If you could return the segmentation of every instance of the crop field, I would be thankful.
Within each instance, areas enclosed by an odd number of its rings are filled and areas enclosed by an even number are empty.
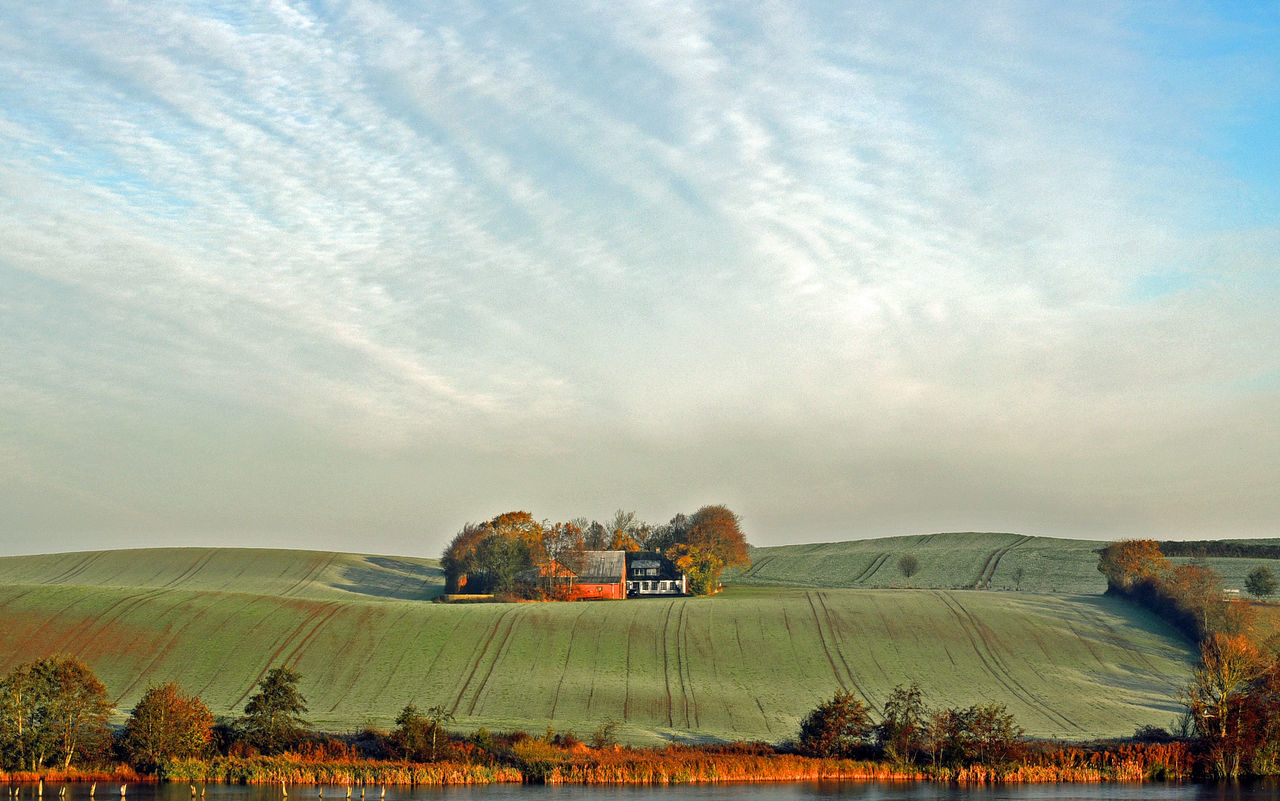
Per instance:
[[[1096,568],[1102,542],[992,533],[948,533],[841,542],[752,548],[752,567],[731,577],[733,583],[757,585],[835,587],[966,589],[974,588],[1042,592],[1102,593],[1106,588],[1105,580]],[[916,557],[920,571],[908,578],[899,570],[899,558],[909,554]]]
[[[115,554],[0,558],[0,668],[56,652],[84,658],[103,679],[123,716],[151,682],[173,681],[201,695],[217,715],[238,715],[257,680],[273,665],[299,668],[315,725],[342,732],[368,724],[386,728],[404,704],[444,705],[456,713],[458,729],[572,730],[584,735],[608,720],[620,722],[623,739],[639,743],[681,739],[787,739],[795,736],[803,712],[843,687],[877,707],[896,684],[918,680],[934,705],[966,705],[989,700],[1005,703],[1031,734],[1072,739],[1129,734],[1139,724],[1168,725],[1192,666],[1190,647],[1160,622],[1123,601],[1096,595],[930,590],[817,589],[741,586],[712,598],[557,604],[434,604],[410,599],[438,591],[438,573],[428,561],[299,552],[171,550],[132,552],[117,562]]]
[[[244,591],[279,597],[360,600],[428,600],[443,594],[444,578],[437,559],[350,554],[299,550],[232,548],[158,548],[133,550],[115,550],[0,558],[0,585],[7,583],[177,589],[222,592]]]
[[[1034,592],[1103,593],[1107,583],[1097,569],[1098,553],[1104,542],[990,533],[950,533],[830,543],[751,548],[752,564],[749,569],[726,576],[726,580],[736,584],[775,586],[965,589],[972,588]],[[1271,559],[1213,557],[1200,560],[1222,574],[1224,587],[1243,591],[1246,574],[1260,565],[1266,565],[1280,578],[1280,560]],[[916,557],[920,571],[907,579],[897,564],[907,553]],[[1191,558],[1179,557],[1170,560],[1176,564],[1190,562]]]

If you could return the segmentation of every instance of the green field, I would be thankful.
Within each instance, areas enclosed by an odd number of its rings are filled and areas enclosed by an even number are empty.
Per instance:
[[[1016,590],[1027,592],[1103,593],[1107,583],[1097,569],[1099,549],[1106,544],[1098,541],[1047,538],[995,533],[949,533],[842,542],[751,548],[751,568],[725,576],[731,583],[770,586],[966,589]],[[1280,559],[1210,558],[1202,560],[1222,575],[1225,587],[1242,590],[1247,573],[1259,565],[1267,565],[1280,578]],[[919,561],[919,572],[907,579],[898,568],[898,560],[909,552]],[[1175,564],[1191,561],[1187,558],[1175,558]]]
[[[919,680],[933,704],[1005,703],[1031,734],[1073,739],[1130,733],[1140,724],[1168,725],[1177,710],[1174,698],[1192,668],[1189,646],[1156,619],[1124,602],[1098,595],[930,590],[815,589],[740,585],[710,599],[636,600],[626,602],[450,605],[422,602],[440,593],[440,573],[433,560],[268,550],[163,549],[0,559],[0,671],[24,660],[59,652],[84,658],[102,677],[123,713],[152,682],[174,681],[200,694],[217,714],[237,714],[254,684],[271,665],[288,664],[301,670],[314,724],[343,732],[370,723],[386,728],[402,706],[445,704],[458,716],[458,728],[590,731],[608,719],[622,723],[622,736],[635,743],[680,739],[786,739],[794,736],[802,713],[838,689],[850,689],[877,706],[896,684]]]

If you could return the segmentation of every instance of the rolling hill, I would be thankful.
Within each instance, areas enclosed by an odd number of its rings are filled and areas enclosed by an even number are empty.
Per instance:
[[[236,715],[258,679],[274,664],[299,668],[315,724],[335,731],[370,724],[386,728],[404,704],[444,704],[457,714],[459,728],[590,731],[606,720],[619,721],[623,738],[637,743],[681,739],[785,739],[793,737],[803,713],[839,688],[851,690],[877,706],[896,684],[919,680],[932,704],[1005,703],[1031,734],[1074,739],[1131,733],[1138,724],[1167,725],[1177,710],[1173,699],[1193,667],[1189,647],[1163,623],[1122,601],[1087,593],[972,592],[920,587],[919,577],[942,583],[950,574],[929,559],[963,550],[963,536],[910,540],[923,568],[909,590],[736,586],[714,598],[561,604],[444,605],[424,602],[440,594],[443,579],[434,560],[315,552],[242,549],[161,549],[0,558],[0,668],[56,652],[81,657],[103,678],[123,715],[151,682],[174,681],[200,694],[218,715]],[[953,557],[953,575],[975,575],[984,562],[998,577],[1012,553],[1050,551],[1050,544],[981,534],[970,547],[972,569]],[[751,572],[783,582],[778,563],[786,549]],[[866,559],[865,543],[846,543],[850,563]],[[1063,563],[1083,547],[1066,540]],[[839,561],[829,554],[818,567]]]
[[[854,541],[751,548],[752,565],[746,570],[726,575],[725,581],[740,585],[885,588],[900,587],[963,589],[1019,590],[1025,592],[1103,593],[1107,585],[1098,568],[1098,551],[1105,543],[1093,540],[1062,539],[995,533],[947,533]],[[1225,587],[1243,591],[1245,577],[1255,566],[1266,565],[1280,577],[1280,559],[1210,557],[1202,560],[1221,574]],[[900,556],[914,554],[920,571],[907,579],[897,567]],[[1187,557],[1176,557],[1174,563],[1192,561]],[[1277,544],[1277,540],[1254,540],[1258,543]]]

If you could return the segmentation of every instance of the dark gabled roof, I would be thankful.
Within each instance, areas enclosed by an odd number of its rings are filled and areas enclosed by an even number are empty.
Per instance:
[[[676,565],[669,559],[660,553],[647,551],[626,552],[627,575],[629,580],[672,580],[679,581],[683,575]],[[659,571],[655,574],[640,574],[639,570],[647,570],[655,568]]]
[[[578,583],[615,583],[623,581],[626,574],[626,560],[624,551],[583,551],[582,568],[578,573]]]

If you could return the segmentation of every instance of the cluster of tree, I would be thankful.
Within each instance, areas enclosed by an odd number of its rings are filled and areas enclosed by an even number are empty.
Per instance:
[[[871,710],[851,693],[841,692],[814,708],[802,721],[798,745],[801,752],[809,756],[845,758],[862,757],[880,757],[892,762],[951,767],[971,764],[1004,765],[1018,759],[1023,752],[1023,731],[1003,705],[989,703],[960,708],[931,709],[926,704],[920,687],[914,683],[909,686],[900,685],[892,691],[881,709],[879,724],[873,721]]]
[[[1248,629],[1253,611],[1245,604],[1227,597],[1221,576],[1208,565],[1198,562],[1174,565],[1166,559],[1157,543],[1151,540],[1127,540],[1109,544],[1101,550],[1098,570],[1107,577],[1109,593],[1124,595],[1150,609],[1198,643],[1215,633],[1240,634]],[[1260,592],[1265,589],[1270,572],[1264,567],[1249,584]],[[1274,576],[1270,588],[1274,592]]]
[[[1210,541],[1159,541],[1157,544],[1162,553],[1170,557],[1181,557],[1204,558],[1210,557],[1264,559],[1280,559],[1280,545],[1270,542],[1258,542],[1222,540]]]
[[[678,514],[667,524],[653,525],[637,520],[635,513],[620,510],[606,523],[579,518],[565,523],[538,522],[528,511],[508,512],[483,523],[468,524],[450,541],[441,560],[449,593],[487,593],[510,595],[531,592],[550,597],[565,584],[557,580],[561,574],[576,574],[581,570],[587,550],[658,551],[674,562],[688,577],[692,594],[708,594],[718,588],[722,569],[749,564],[748,547],[737,515],[722,505],[704,506],[691,515]],[[517,576],[536,567],[544,568],[545,582],[535,585],[518,583]]]
[[[69,767],[73,762],[97,760],[109,750],[111,739],[107,719],[113,707],[108,699],[106,689],[89,668],[74,659],[48,658],[18,665],[0,680],[0,762],[5,768],[34,771],[53,766]]]
[[[1200,664],[1182,697],[1187,707],[1186,727],[1202,746],[1208,772],[1219,777],[1234,778],[1242,775],[1271,776],[1280,774],[1280,660],[1261,651],[1243,635],[1211,634],[1201,644]]]
[[[35,771],[45,768],[103,764],[115,757],[143,772],[152,774],[171,760],[208,758],[216,753],[246,755],[256,753],[272,755],[298,749],[316,738],[305,718],[307,703],[298,686],[302,675],[288,667],[271,668],[262,677],[239,719],[218,723],[199,696],[186,694],[173,682],[150,687],[139,700],[122,729],[113,734],[106,722],[113,709],[104,686],[89,667],[76,660],[54,657],[21,664],[0,679],[0,768]],[[443,727],[454,719],[451,713],[440,705],[421,712],[412,704],[402,710],[384,748],[385,755],[421,762],[432,761],[447,752],[448,736]]]

